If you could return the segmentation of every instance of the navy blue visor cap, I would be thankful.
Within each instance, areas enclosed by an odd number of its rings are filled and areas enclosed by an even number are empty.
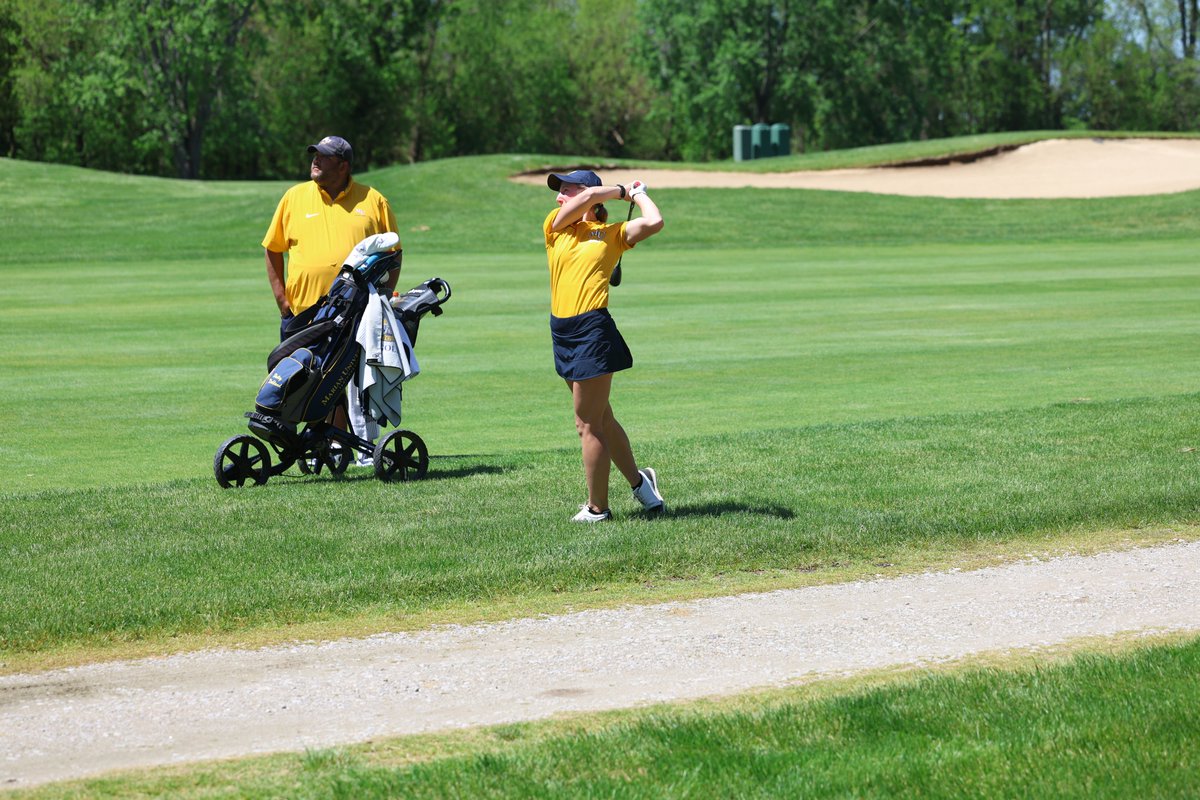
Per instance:
[[[547,179],[547,184],[551,190],[559,191],[563,183],[577,184],[587,187],[594,187],[603,185],[601,179],[594,171],[579,169],[566,174],[550,174]]]

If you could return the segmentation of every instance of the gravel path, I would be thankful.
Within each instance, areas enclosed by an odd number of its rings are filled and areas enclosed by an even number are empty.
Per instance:
[[[926,664],[988,651],[1046,646],[1080,637],[1135,631],[1200,630],[1200,541],[1086,557],[1065,557],[965,572],[955,571],[758,594],[375,636],[365,639],[240,651],[222,650],[0,677],[0,787],[9,788],[127,768],[334,745],[380,737],[541,718],[560,712],[598,710],[721,694],[895,665]]]

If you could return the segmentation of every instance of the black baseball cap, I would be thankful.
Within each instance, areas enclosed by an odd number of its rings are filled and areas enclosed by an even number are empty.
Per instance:
[[[550,174],[547,179],[547,184],[551,190],[558,191],[563,183],[578,184],[587,187],[601,186],[602,182],[600,178],[594,171],[579,169],[566,174]]]
[[[346,161],[352,161],[353,157],[353,151],[350,143],[341,137],[337,136],[327,136],[317,143],[307,147],[308,154],[319,153],[329,156],[336,156]]]

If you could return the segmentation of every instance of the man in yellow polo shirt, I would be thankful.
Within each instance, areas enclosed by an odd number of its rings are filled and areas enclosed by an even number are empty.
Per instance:
[[[351,175],[353,152],[350,144],[341,137],[330,136],[307,148],[313,157],[310,170],[311,181],[294,186],[285,193],[278,206],[262,244],[265,249],[268,279],[282,318],[286,321],[312,307],[329,289],[351,249],[366,236],[397,230],[395,217],[385,197],[373,188],[355,181]],[[389,275],[388,288],[394,288],[398,270]],[[285,281],[285,252],[287,256]]]
[[[329,290],[347,256],[356,244],[368,236],[397,230],[395,218],[386,198],[370,186],[356,182],[352,177],[353,150],[349,142],[339,136],[328,136],[306,149],[312,156],[309,181],[290,188],[280,201],[263,241],[268,280],[281,315],[280,332],[281,340],[307,324],[315,310],[315,305]],[[375,438],[360,422],[356,400],[351,396],[351,416],[355,434],[370,441]],[[399,269],[394,269],[385,284],[389,296],[397,281]]]

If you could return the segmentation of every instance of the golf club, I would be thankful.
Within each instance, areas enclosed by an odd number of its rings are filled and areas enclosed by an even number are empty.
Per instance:
[[[623,253],[615,267],[609,281],[610,285],[614,286],[619,286],[622,280],[621,263],[623,259]],[[630,200],[627,222],[631,220],[635,204]]]

